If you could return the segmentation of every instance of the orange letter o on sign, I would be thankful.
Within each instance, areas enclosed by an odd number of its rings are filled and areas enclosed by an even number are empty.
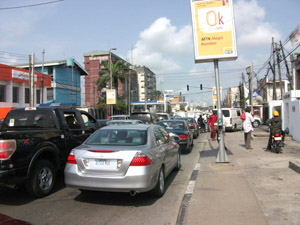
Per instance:
[[[211,26],[215,26],[217,23],[217,17],[215,12],[213,11],[209,11],[208,13],[207,11],[206,18],[207,24]],[[210,13],[213,13],[215,18],[215,20],[213,24],[210,23],[209,18]]]

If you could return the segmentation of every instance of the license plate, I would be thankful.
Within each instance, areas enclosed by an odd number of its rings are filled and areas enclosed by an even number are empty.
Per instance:
[[[117,160],[111,160],[105,159],[107,160],[99,159],[95,159],[95,164],[96,168],[103,169],[116,169],[117,167]]]
[[[281,137],[274,137],[274,140],[277,141],[281,140]]]

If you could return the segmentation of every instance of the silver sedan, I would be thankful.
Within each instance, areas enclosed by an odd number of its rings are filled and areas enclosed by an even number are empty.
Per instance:
[[[129,192],[132,196],[137,193],[151,191],[154,196],[159,197],[163,196],[165,189],[165,179],[173,169],[180,170],[180,155],[179,146],[168,134],[165,129],[157,125],[124,125],[120,126],[108,126],[96,131],[81,145],[73,149],[70,154],[64,172],[66,186],[78,188],[82,190],[91,190],[121,192]]]

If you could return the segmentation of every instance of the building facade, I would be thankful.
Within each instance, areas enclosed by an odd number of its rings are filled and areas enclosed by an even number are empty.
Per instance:
[[[38,63],[34,65],[35,71],[40,72],[43,70],[43,73],[51,76],[51,87],[47,88],[47,95],[46,101],[41,102],[46,104],[57,103],[65,103],[77,106],[81,106],[81,81],[80,77],[88,75],[87,71],[75,60],[72,58],[67,59],[63,60],[50,61],[42,63]],[[23,68],[29,68],[28,64],[26,65],[18,65],[18,67]]]
[[[154,73],[148,68],[144,66],[135,66],[135,69],[137,73],[138,86],[139,90],[139,101],[150,101],[155,100],[156,84],[156,77]]]
[[[24,107],[30,107],[30,96],[33,96],[33,101],[32,106],[39,105],[41,102],[46,101],[47,93],[47,88],[51,88],[51,75],[42,74],[38,72],[34,72],[33,81],[33,85],[30,85],[30,74],[31,74],[29,70],[23,69],[2,64],[0,64],[0,118],[4,118],[9,110],[13,108]],[[32,94],[30,86],[33,87],[33,92]]]
[[[109,81],[106,87],[101,90],[98,90],[97,81],[99,77],[99,73],[101,69],[103,69],[102,63],[105,62],[110,63],[110,54],[111,56],[111,63],[113,64],[120,60],[124,65],[128,66],[129,70],[124,74],[125,78],[125,82],[118,81],[118,88],[117,92],[118,96],[122,98],[127,104],[131,101],[137,100],[138,93],[137,82],[137,76],[135,71],[131,69],[131,65],[129,63],[113,53],[108,51],[93,51],[84,54],[84,66],[89,74],[85,79],[85,106],[94,106],[98,103],[100,99],[105,100],[105,96],[106,88],[110,89]]]

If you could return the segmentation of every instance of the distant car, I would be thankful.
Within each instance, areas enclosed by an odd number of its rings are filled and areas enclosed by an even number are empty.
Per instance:
[[[157,122],[159,123],[156,124],[159,125],[165,128],[169,133],[173,133],[179,136],[180,140],[179,139],[179,144],[181,148],[182,152],[183,151],[191,152],[193,144],[193,132],[189,127],[189,125],[187,121],[183,120],[165,120]]]
[[[261,119],[259,117],[255,116],[254,117],[253,127],[256,128],[261,124]]]
[[[179,169],[181,165],[179,145],[170,137],[165,129],[157,125],[149,124],[151,125],[137,125],[107,126],[98,130],[87,140],[81,145],[72,150],[67,160],[67,164],[64,171],[66,186],[77,188],[81,190],[89,190],[119,192],[129,192],[132,196],[137,193],[151,191],[154,196],[159,197],[163,196],[166,189],[165,182],[165,178],[170,174],[173,169]]]
[[[225,130],[228,131],[235,131],[238,129],[242,129],[242,126],[243,122],[240,118],[241,113],[241,109],[239,108],[222,108],[223,118],[223,122],[225,126]]]
[[[134,119],[141,120],[146,124],[156,124],[158,121],[158,117],[156,113],[152,112],[133,112],[132,114],[131,112],[130,119]]]
[[[130,116],[128,115],[114,115],[110,117],[110,120],[126,120],[130,119]]]
[[[106,123],[110,120],[106,119],[97,119],[97,122],[100,127],[100,128],[106,126],[107,124]]]
[[[157,113],[158,119],[159,120],[171,120],[171,116],[167,113]]]
[[[0,225],[30,225],[33,224],[26,221],[17,219],[15,219],[7,215],[0,213]]]
[[[132,125],[145,124],[140,120],[134,120],[128,119],[130,120],[118,120],[108,121],[106,124],[107,126],[112,125],[125,125],[134,124]]]
[[[200,131],[197,123],[195,119],[196,118],[190,117],[180,117],[182,118],[177,118],[177,120],[186,120],[188,123],[190,128],[193,132],[193,136],[194,140],[196,138],[198,138]]]

